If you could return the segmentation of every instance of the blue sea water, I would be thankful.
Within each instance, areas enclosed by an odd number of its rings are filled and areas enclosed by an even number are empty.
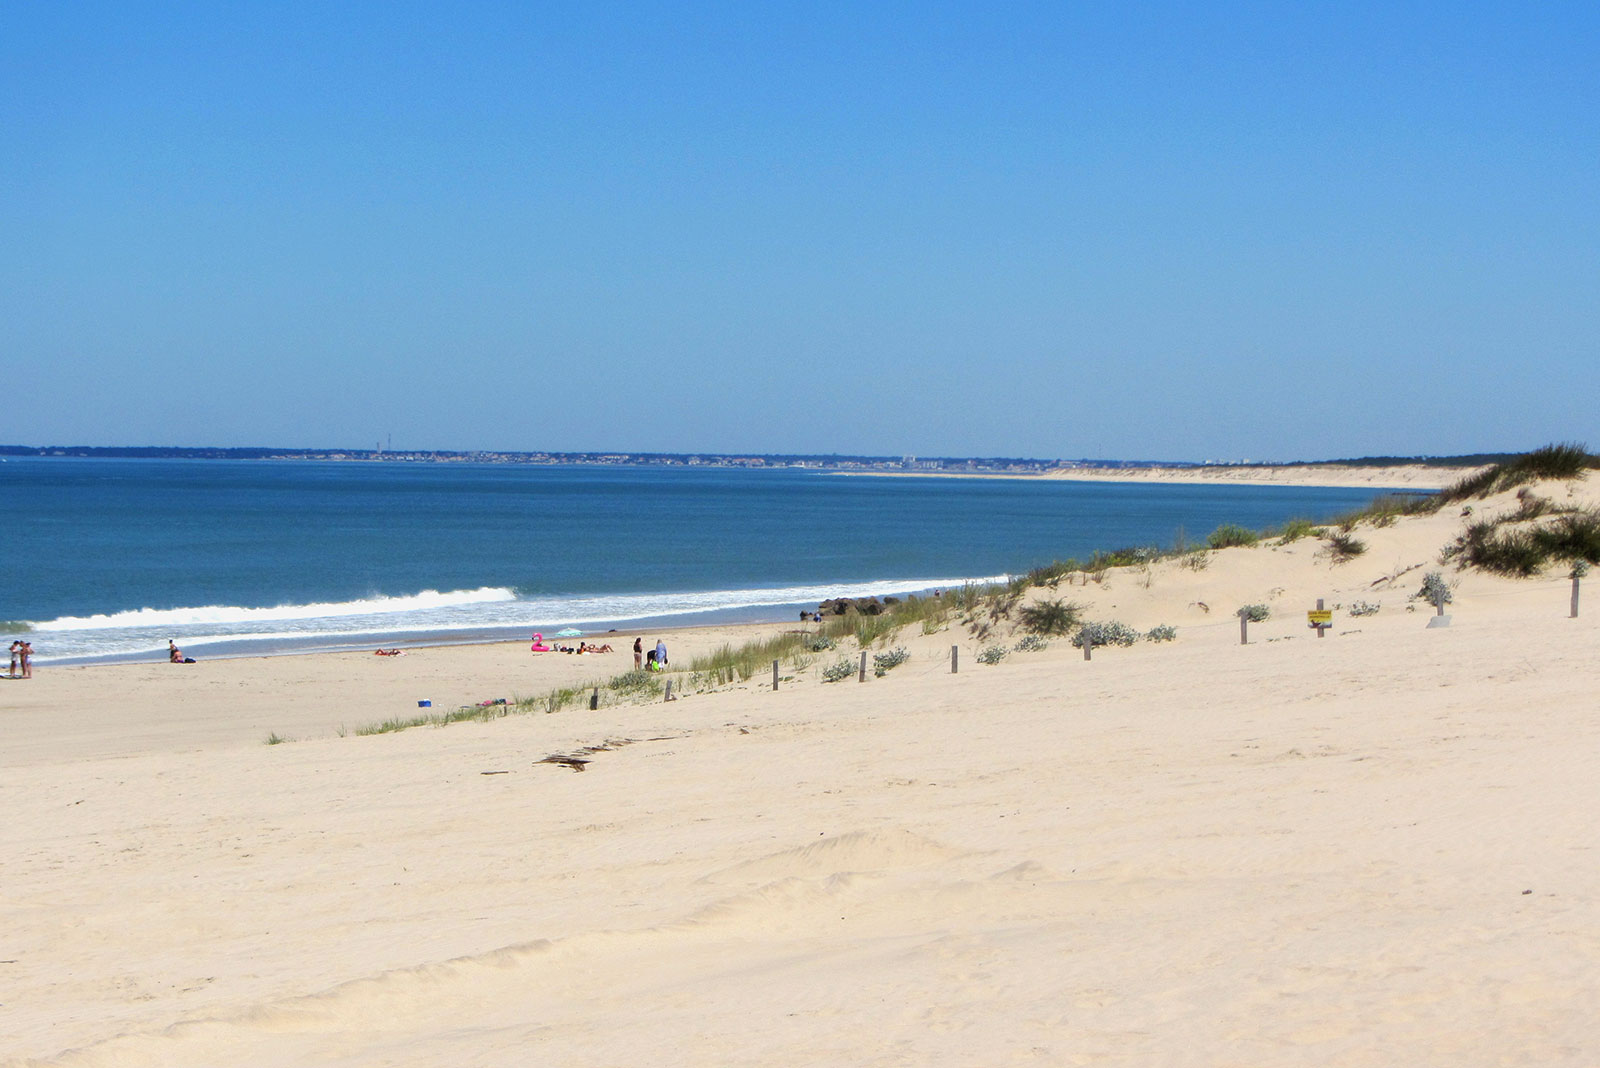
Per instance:
[[[0,542],[7,558],[0,617],[14,631],[26,622],[40,663],[145,658],[162,653],[169,638],[197,657],[425,642],[494,640],[571,627],[593,633],[630,623],[785,619],[829,596],[914,592],[1018,573],[1052,560],[1130,545],[1171,545],[1182,530],[1195,541],[1224,521],[1260,527],[1299,515],[1319,520],[1369,502],[1371,491],[1293,487],[1165,486],[1130,483],[852,477],[806,470],[262,461],[11,458],[0,465]]]

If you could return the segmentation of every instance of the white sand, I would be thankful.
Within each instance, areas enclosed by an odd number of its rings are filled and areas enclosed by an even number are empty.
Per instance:
[[[1359,533],[1369,552],[1336,566],[1313,543],[1217,553],[1203,572],[1169,564],[1058,590],[1101,617],[1180,626],[1176,643],[1098,650],[1090,663],[1064,642],[984,668],[964,631],[901,636],[915,656],[883,679],[827,685],[805,671],[775,693],[760,683],[677,701],[341,739],[335,728],[413,712],[418,695],[440,707],[626,669],[632,657],[534,660],[521,645],[425,651],[387,661],[367,655],[40,671],[32,681],[1,683],[0,1061],[79,1065],[1057,1065],[1591,1065],[1600,1059],[1600,912],[1592,815],[1600,806],[1600,757],[1593,741],[1600,610],[1569,620],[1567,580],[1464,579],[1444,630],[1405,600],[1462,519],[1454,512]],[[1302,616],[1315,598],[1381,601],[1383,610],[1315,639]],[[1276,609],[1242,647],[1232,609],[1248,600]],[[536,760],[613,740],[580,774]],[[724,635],[669,636],[677,664]],[[949,645],[962,646],[961,673],[948,673]],[[271,730],[302,740],[267,747]]]
[[[1095,467],[1067,468],[1044,473],[1041,478],[1074,481],[1108,481],[1165,484],[1218,484],[1241,485],[1275,484],[1343,488],[1404,489],[1426,490],[1442,488],[1485,469],[1408,465],[1377,467],[1316,464],[1287,466],[1271,465],[1252,466],[1226,465],[1194,467],[1099,468]]]
[[[1169,484],[1259,485],[1272,484],[1335,488],[1368,488],[1378,490],[1431,490],[1445,487],[1486,468],[1458,468],[1416,464],[1381,467],[1354,466],[1334,464],[1307,464],[1299,465],[1220,465],[1196,467],[1070,467],[1041,472],[992,473],[859,471],[839,473],[849,477],[995,479],[1006,480],[1043,480]]]

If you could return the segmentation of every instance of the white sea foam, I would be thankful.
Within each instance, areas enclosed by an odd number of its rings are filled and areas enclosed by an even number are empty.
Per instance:
[[[829,598],[876,596],[1005,580],[1006,575],[972,578],[916,578],[700,591],[518,597],[513,590],[495,587],[366,599],[348,602],[267,607],[217,606],[169,609],[144,609],[84,617],[68,617],[32,625],[40,662],[109,657],[136,657],[163,652],[170,637],[191,651],[210,645],[260,652],[286,648],[305,650],[352,645],[372,640],[468,640],[520,631],[552,633],[565,625],[584,624],[595,627],[619,622],[813,604]]]
[[[418,611],[516,600],[514,591],[504,588],[484,587],[474,590],[443,592],[428,590],[407,596],[374,598],[345,602],[262,607],[212,606],[161,609],[147,608],[81,617],[68,616],[45,622],[30,622],[33,631],[72,631],[135,627],[180,627],[198,625],[250,624],[270,621],[327,619]]]

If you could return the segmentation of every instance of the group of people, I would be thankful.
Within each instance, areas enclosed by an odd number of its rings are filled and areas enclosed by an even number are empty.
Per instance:
[[[654,648],[646,651],[643,646],[642,638],[636,638],[633,647],[635,670],[664,671],[668,664],[666,647],[664,641],[659,639]]]
[[[191,664],[196,662],[193,658],[187,657],[181,651],[175,644],[174,640],[169,640],[169,662],[180,664]]]
[[[18,639],[13,641],[10,648],[10,666],[7,678],[31,678],[31,659],[33,651],[31,644],[27,641]]]

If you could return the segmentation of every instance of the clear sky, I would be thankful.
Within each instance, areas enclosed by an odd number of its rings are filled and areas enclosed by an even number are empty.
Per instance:
[[[283,445],[418,448],[783,452],[1213,459],[1309,458],[1516,449],[1566,439],[1600,442],[1600,4],[1514,3],[564,3],[132,3],[0,6],[0,443]]]

